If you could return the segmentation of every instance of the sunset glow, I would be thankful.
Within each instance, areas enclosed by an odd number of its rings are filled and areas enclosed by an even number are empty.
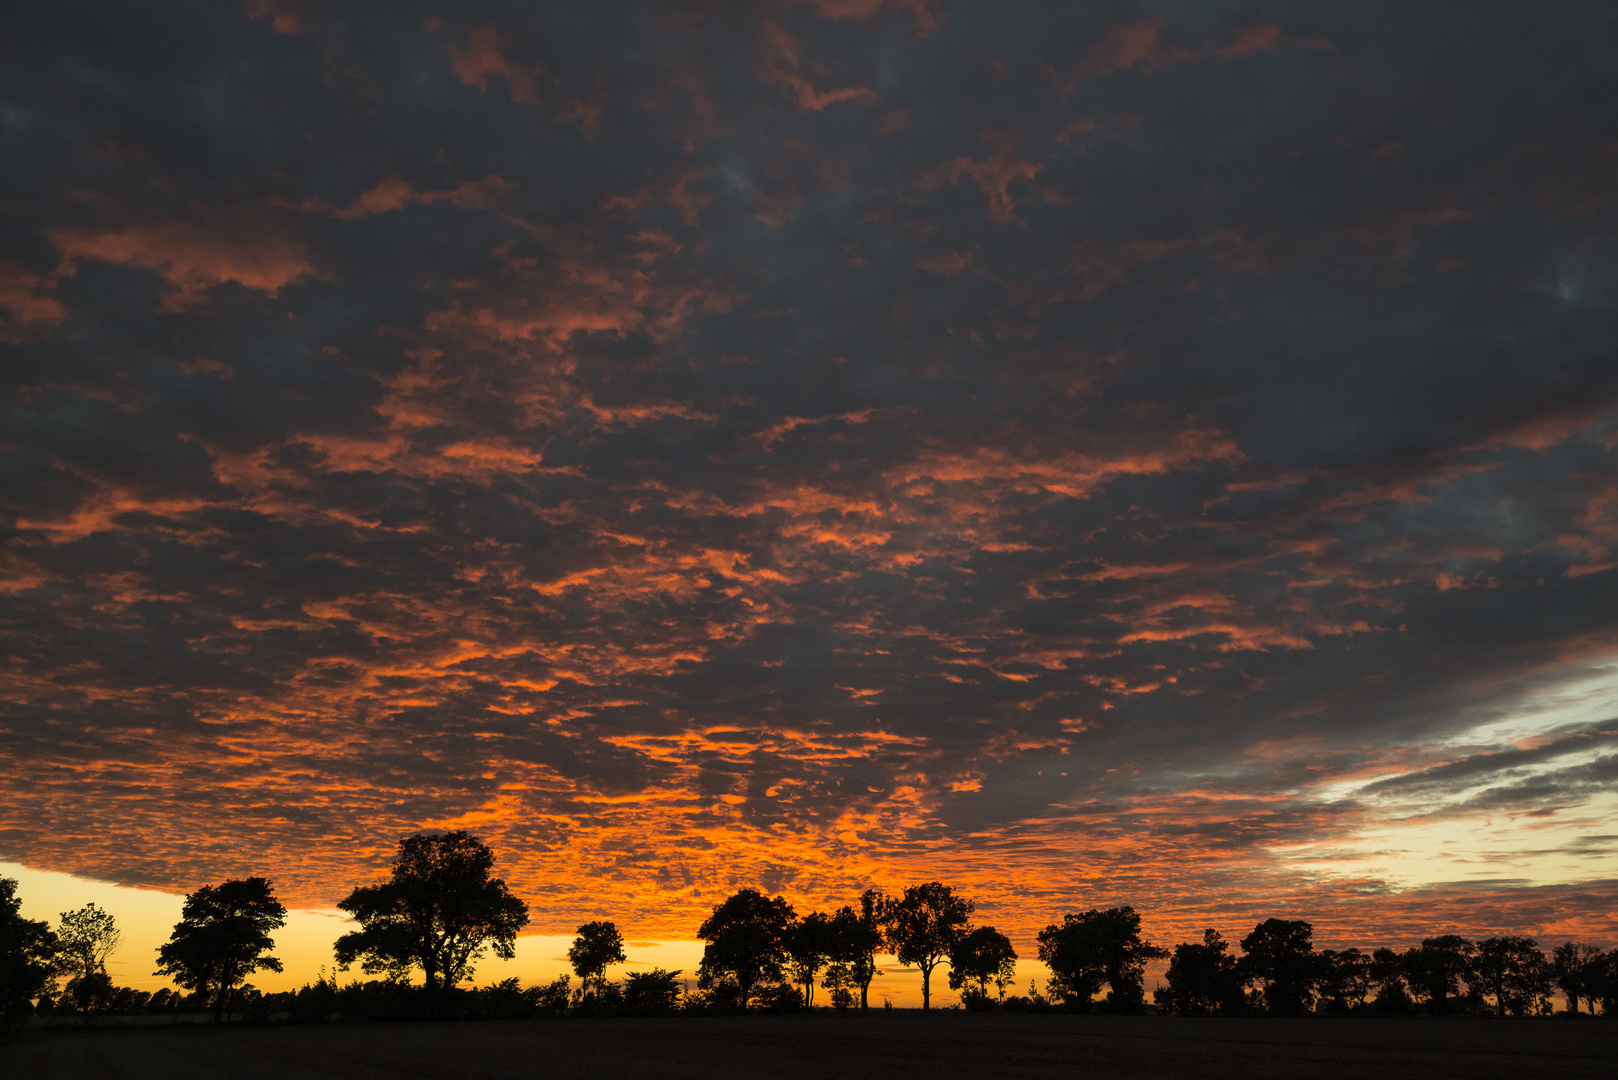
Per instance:
[[[94,34],[47,5],[22,15],[31,49],[5,46],[0,263],[0,863],[37,919],[98,899],[130,926],[116,980],[143,987],[183,893],[233,876],[267,875],[292,913],[276,988],[312,980],[346,925],[335,903],[384,874],[402,835],[465,828],[486,842],[532,919],[515,961],[485,962],[477,980],[564,972],[566,939],[586,919],[616,920],[637,963],[695,969],[697,924],[730,892],[753,886],[811,912],[927,880],[948,882],[1023,952],[1018,983],[1038,974],[1032,936],[1067,911],[1131,904],[1158,944],[1243,933],[1268,916],[1312,920],[1319,946],[1405,947],[1432,933],[1516,933],[1618,946],[1618,149],[1610,40],[1575,16],[1525,27],[1501,12],[1398,32],[1352,5],[1055,5],[1007,22],[992,7],[878,0],[703,6],[388,5],[364,12],[297,0],[103,12]],[[889,962],[872,992],[908,1004],[920,983]]]

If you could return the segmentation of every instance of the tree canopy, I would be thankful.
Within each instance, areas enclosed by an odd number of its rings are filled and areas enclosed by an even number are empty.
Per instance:
[[[1144,1009],[1144,966],[1148,959],[1167,958],[1168,952],[1142,939],[1139,914],[1130,906],[1065,915],[1062,925],[1048,925],[1038,936],[1039,958],[1051,969],[1050,992],[1074,1007],[1086,1010],[1104,983],[1110,989],[1104,1006],[1110,1011],[1138,1012]]]
[[[949,987],[955,990],[967,989],[969,993],[963,995],[963,1000],[981,1007],[989,1002],[988,985],[993,982],[999,998],[1003,999],[1005,987],[1014,979],[1017,956],[1008,938],[991,926],[979,926],[963,937],[957,944],[950,957]],[[976,982],[975,992],[970,986]]]
[[[698,971],[700,987],[707,990],[723,980],[733,981],[737,989],[741,1008],[745,1011],[761,982],[777,982],[783,978],[783,964],[787,961],[788,934],[796,913],[783,897],[768,897],[755,889],[749,888],[737,892],[718,905],[698,929],[698,938],[707,943]]]
[[[594,981],[598,995],[605,984],[607,968],[611,965],[624,962],[627,958],[623,948],[623,940],[615,924],[609,921],[592,921],[579,926],[576,931],[578,935],[568,950],[568,957],[574,970],[587,988]]]
[[[899,963],[921,969],[923,981],[923,1010],[930,1010],[930,979],[935,966],[946,961],[959,942],[970,930],[969,920],[973,910],[973,901],[956,895],[951,888],[936,881],[904,889],[902,897],[886,905],[883,913],[885,937]]]
[[[488,946],[502,959],[513,958],[516,934],[528,921],[526,905],[509,891],[503,880],[490,876],[495,854],[479,840],[463,830],[441,834],[417,834],[401,839],[390,879],[382,884],[357,888],[337,907],[354,917],[362,929],[341,936],[335,947],[337,962],[345,968],[358,960],[366,973],[406,976],[419,966],[424,975],[429,1001],[473,975],[473,964]]]
[[[1305,921],[1271,918],[1258,925],[1240,943],[1246,955],[1241,960],[1245,974],[1250,978],[1264,980],[1263,1000],[1271,1014],[1281,1016],[1300,1016],[1310,1005],[1313,994],[1312,987],[1319,968],[1312,944],[1312,924]]]
[[[104,963],[121,945],[121,934],[112,915],[91,903],[78,911],[62,913],[57,931],[59,971],[72,980],[73,996],[88,1026],[95,1001],[110,994],[111,985]]]
[[[272,932],[285,926],[286,908],[275,898],[271,881],[260,876],[243,879],[226,881],[218,886],[204,886],[186,897],[180,922],[175,925],[169,941],[159,949],[159,963],[155,974],[170,976],[181,988],[202,992],[211,998],[216,1023],[220,1020],[230,1001],[232,992],[255,970],[282,971],[280,959],[267,955],[274,946]]]
[[[18,881],[0,877],[0,1027],[12,1027],[24,1022],[33,1010],[33,1002],[51,982],[56,971],[57,938],[45,921],[23,918],[20,913],[21,901],[17,894]]]
[[[1216,929],[1207,928],[1201,943],[1184,943],[1176,946],[1166,973],[1168,988],[1155,994],[1159,1007],[1190,1015],[1238,1015],[1243,1011],[1245,1000],[1243,981],[1235,958],[1229,954],[1228,945]]]

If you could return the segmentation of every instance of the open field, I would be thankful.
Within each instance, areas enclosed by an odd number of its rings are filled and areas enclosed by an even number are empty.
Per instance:
[[[568,1075],[629,1078],[768,1077],[790,1078],[909,1077],[1280,1078],[1391,1080],[1398,1077],[1517,1078],[1525,1076],[1613,1077],[1618,1059],[1618,1025],[1604,1020],[1481,1021],[1477,1020],[1265,1020],[950,1014],[928,1016],[900,1012],[862,1016],[783,1016],[284,1027],[176,1027],[40,1033],[0,1048],[0,1074],[11,1080],[246,1078],[250,1080],[417,1077],[449,1080]]]

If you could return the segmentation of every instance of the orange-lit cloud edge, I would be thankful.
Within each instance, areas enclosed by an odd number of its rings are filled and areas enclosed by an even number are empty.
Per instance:
[[[463,827],[486,839],[543,934],[608,916],[638,939],[687,939],[713,903],[742,885],[782,891],[803,911],[934,878],[957,886],[1020,945],[1066,910],[1131,903],[1166,943],[1279,915],[1310,918],[1332,944],[1401,944],[1439,930],[1614,940],[1612,697],[1611,616],[1550,617],[1570,596],[1605,596],[1618,565],[1612,398],[1505,409],[1423,451],[1365,465],[1264,451],[1245,420],[1150,374],[1154,341],[1074,346],[1073,317],[1115,328],[1170,297],[1272,288],[1279,272],[1315,262],[1343,274],[1442,272],[1489,208],[1401,202],[1299,227],[1186,228],[1173,236],[1079,236],[1037,256],[1029,239],[1080,198],[1085,157],[1140,141],[1141,112],[1080,116],[1071,97],[1110,80],[1200,79],[1282,54],[1335,78],[1344,48],[1318,32],[1238,25],[1199,38],[1150,19],[1099,28],[1063,64],[1026,65],[1027,92],[1046,104],[1040,133],[976,124],[944,146],[921,139],[927,104],[886,101],[873,72],[808,58],[822,35],[885,32],[914,49],[947,48],[952,24],[927,5],[783,7],[751,28],[737,73],[694,55],[668,58],[643,94],[617,97],[570,73],[519,25],[428,26],[421,35],[458,107],[564,132],[581,159],[641,107],[687,144],[612,182],[570,219],[544,212],[544,172],[520,161],[408,180],[380,162],[344,189],[177,196],[135,213],[93,190],[36,235],[50,258],[0,262],[1,340],[19,350],[87,349],[108,289],[192,339],[151,349],[160,379],[119,358],[24,376],[14,388],[44,417],[72,403],[170,466],[136,469],[40,438],[51,493],[14,506],[0,586],[20,635],[3,687],[11,752],[0,765],[0,852],[31,867],[178,892],[233,875],[267,873],[290,905],[320,909],[382,873],[401,834]],[[448,220],[487,237],[453,279],[415,282],[424,299],[398,317],[284,343],[342,408],[286,407],[252,430],[189,422],[179,400],[310,399],[278,385],[231,320],[318,321],[324,298],[351,289],[378,238]],[[881,259],[903,294],[853,320],[872,352],[779,345],[815,334],[772,288],[771,238],[857,194],[863,231],[838,249],[840,274]],[[790,137],[762,137],[745,183],[728,163],[745,111],[724,93],[732,77],[768,99]],[[330,56],[342,43],[290,8],[253,4],[247,31]],[[1530,632],[1472,636],[1457,624],[1508,622],[1512,603],[1537,613]],[[1588,205],[1587,190],[1541,193],[1547,220]],[[1489,511],[1509,503],[1533,520],[1507,529]],[[887,364],[904,376],[904,392],[872,391]],[[162,166],[126,154],[122,182]]]

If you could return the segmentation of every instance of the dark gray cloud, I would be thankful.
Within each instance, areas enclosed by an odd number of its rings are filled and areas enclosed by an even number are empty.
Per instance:
[[[1382,821],[1494,815],[1532,851],[1546,812],[1610,821],[1610,757],[1558,760],[1607,730],[1504,732],[1512,710],[1610,658],[1618,599],[1616,19],[1606,6],[1217,5],[995,6],[824,2],[756,7],[358,6],[254,0],[242,7],[58,5],[7,14],[0,86],[0,568],[4,663],[0,853],[43,866],[170,886],[263,862],[304,903],[332,897],[384,856],[400,830],[460,823],[491,835],[553,920],[583,896],[619,895],[679,927],[721,888],[768,880],[813,898],[947,869],[1020,926],[1056,903],[1128,900],[1193,919],[1245,873],[1250,897],[1394,895],[1386,879],[1300,868],[1286,851],[1349,852]]]

